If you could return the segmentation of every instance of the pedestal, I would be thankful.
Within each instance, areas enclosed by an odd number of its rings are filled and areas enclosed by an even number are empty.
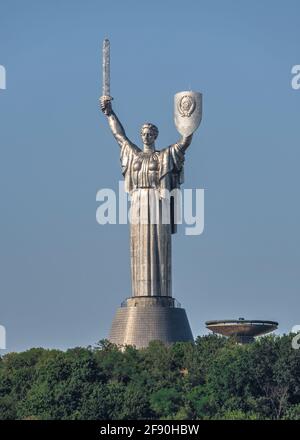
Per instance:
[[[141,297],[132,297],[125,300],[117,311],[113,321],[109,337],[108,339],[113,343],[120,345],[133,345],[137,348],[147,347],[150,341],[159,340],[168,345],[178,341],[188,341],[193,342],[193,337],[185,310],[180,307],[179,303],[172,297],[152,296]]]

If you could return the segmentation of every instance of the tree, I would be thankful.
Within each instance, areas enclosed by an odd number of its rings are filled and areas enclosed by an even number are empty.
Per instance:
[[[0,358],[0,419],[92,419],[96,420],[160,419],[192,420],[201,419],[300,419],[300,351],[292,348],[290,335],[264,337],[251,344],[243,346],[237,345],[232,341],[212,335],[197,338],[194,344],[187,342],[178,342],[168,347],[158,341],[153,341],[147,348],[139,350],[131,346],[120,348],[104,339],[95,347],[82,348],[78,347],[64,352],[57,350],[32,349],[21,353],[10,353]]]
[[[150,404],[151,408],[155,413],[155,415],[161,419],[166,418],[172,418],[180,408],[182,404],[182,397],[178,391],[174,388],[163,388],[153,393],[150,397]]]

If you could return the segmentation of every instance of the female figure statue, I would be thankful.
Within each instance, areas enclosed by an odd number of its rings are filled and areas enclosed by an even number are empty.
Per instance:
[[[155,141],[158,135],[158,128],[154,125],[146,122],[141,129],[141,136],[143,144],[143,149],[139,148],[128,139],[121,123],[113,110],[110,97],[104,96],[100,99],[102,111],[107,117],[110,128],[120,147],[120,156],[122,171],[125,181],[125,190],[130,194],[131,204],[130,233],[132,296],[172,296],[171,269],[171,234],[176,231],[173,206],[169,197],[171,191],[179,187],[183,180],[183,169],[185,152],[192,140],[192,135],[186,137],[184,136],[176,143],[160,151],[155,149]],[[169,218],[167,222],[164,213],[164,208],[168,205]]]

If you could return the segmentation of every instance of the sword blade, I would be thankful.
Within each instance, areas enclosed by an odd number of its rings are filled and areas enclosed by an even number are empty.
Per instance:
[[[104,39],[103,44],[103,95],[105,96],[110,96],[110,43],[108,39]]]

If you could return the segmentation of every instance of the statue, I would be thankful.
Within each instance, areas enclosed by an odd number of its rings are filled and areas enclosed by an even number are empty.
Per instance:
[[[171,215],[169,224],[163,224],[163,217],[162,212],[163,208],[164,188],[171,192],[174,188],[178,188],[183,180],[183,168],[185,152],[192,140],[192,136],[182,137],[180,141],[160,151],[155,149],[155,141],[158,135],[158,129],[154,124],[146,123],[141,127],[141,136],[143,144],[142,150],[129,140],[118,118],[112,109],[111,100],[104,96],[101,100],[102,110],[107,117],[111,131],[121,148],[120,152],[122,171],[125,181],[125,190],[130,193],[131,201],[130,236],[132,289],[133,296],[171,296],[171,235],[177,228]],[[155,216],[150,210],[155,210],[158,206]],[[169,204],[169,198],[164,201]],[[158,222],[153,221],[158,217]]]
[[[141,128],[142,149],[129,140],[122,125],[112,107],[112,98],[110,94],[110,85],[109,70],[110,64],[109,41],[104,39],[103,52],[103,95],[100,99],[101,109],[106,116],[111,130],[120,147],[120,156],[122,171],[125,181],[125,191],[129,193],[131,202],[130,221],[130,244],[131,266],[132,298],[159,297],[167,297],[173,300],[172,295],[171,256],[171,235],[176,232],[174,205],[170,199],[170,194],[173,190],[178,189],[183,182],[183,174],[185,153],[192,140],[193,133],[200,123],[201,117],[201,94],[194,92],[182,92],[175,95],[175,123],[182,136],[179,141],[161,150],[156,150],[155,143],[158,136],[158,129],[153,123],[145,123]]]

